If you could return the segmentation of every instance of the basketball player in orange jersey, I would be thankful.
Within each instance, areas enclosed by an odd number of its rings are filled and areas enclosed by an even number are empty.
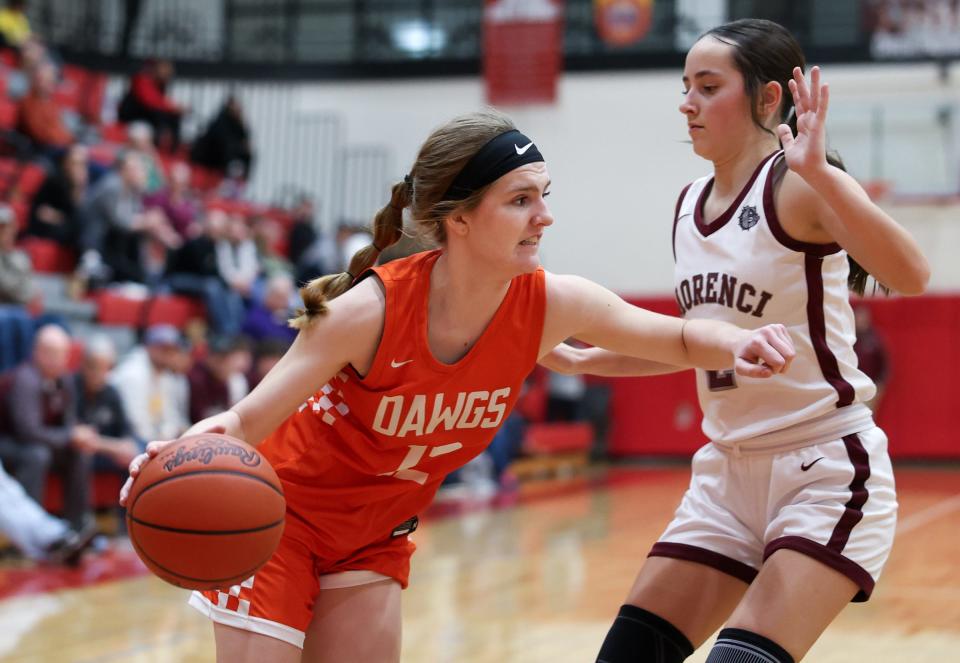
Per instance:
[[[887,558],[894,538],[897,504],[886,439],[864,404],[874,394],[874,384],[857,369],[853,314],[848,301],[848,284],[862,293],[867,269],[880,284],[904,294],[921,294],[930,276],[927,261],[910,235],[870,200],[857,183],[825,155],[825,123],[829,93],[815,66],[806,82],[802,50],[787,29],[769,21],[741,20],[707,31],[688,52],[683,76],[684,96],[679,110],[685,117],[695,153],[713,163],[713,173],[688,185],[680,195],[674,219],[675,295],[686,320],[724,320],[749,329],[774,319],[785,323],[796,345],[797,358],[791,371],[763,382],[728,369],[696,371],[704,434],[712,441],[694,454],[691,484],[668,528],[654,545],[605,640],[597,660],[603,663],[674,663],[684,660],[724,623],[707,663],[777,663],[799,661],[847,602],[867,600]],[[566,348],[545,362],[554,369],[610,375],[647,375],[680,369],[594,349],[582,351]]]
[[[683,321],[632,307],[607,290],[583,278],[546,273],[539,265],[538,245],[553,220],[545,200],[551,182],[540,150],[503,115],[487,112],[457,118],[436,131],[424,143],[407,179],[393,187],[391,199],[374,220],[374,243],[353,256],[348,273],[316,279],[301,290],[306,308],[294,324],[301,329],[293,346],[250,395],[227,411],[196,424],[190,432],[220,430],[259,446],[282,480],[288,507],[284,536],[275,555],[254,577],[228,590],[192,594],[190,603],[214,621],[219,661],[365,661],[381,663],[398,660],[400,648],[400,589],[406,585],[413,546],[408,537],[446,474],[482,452],[515,403],[522,383],[539,358],[570,336],[622,353],[717,369],[736,364],[739,373],[760,379],[785,370],[793,356],[792,342],[779,324],[748,332],[721,321]],[[401,237],[404,209],[441,248],[371,268],[380,252]],[[130,466],[135,477],[143,456]]]

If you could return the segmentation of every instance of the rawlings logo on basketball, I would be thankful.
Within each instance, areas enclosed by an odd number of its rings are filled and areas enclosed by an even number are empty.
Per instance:
[[[248,467],[257,467],[261,461],[260,455],[256,451],[245,449],[238,445],[223,441],[211,439],[205,439],[190,450],[185,450],[183,446],[177,448],[174,457],[164,462],[164,469],[169,472],[186,463],[195,461],[208,466],[215,457],[224,456],[236,456],[242,464]]]
[[[745,231],[755,226],[758,222],[760,217],[754,206],[744,206],[741,210],[740,214],[738,218],[740,227]]]

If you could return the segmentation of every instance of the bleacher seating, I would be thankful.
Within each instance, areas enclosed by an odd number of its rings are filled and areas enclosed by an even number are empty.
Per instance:
[[[51,240],[29,236],[20,241],[20,247],[30,256],[34,271],[39,272],[68,273],[73,271],[76,265],[77,256],[75,252]]]
[[[4,94],[0,99],[0,130],[5,131],[11,131],[15,129],[17,124],[18,110],[17,104],[9,99]]]
[[[97,306],[97,322],[102,324],[123,325],[138,328],[142,326],[146,319],[147,298],[132,298],[108,289],[94,293],[93,298]]]
[[[28,163],[21,168],[15,184],[16,194],[26,199],[31,199],[40,188],[47,176],[46,170],[40,165],[33,163]]]
[[[147,302],[145,322],[146,326],[164,323],[173,325],[181,329],[185,328],[190,321],[197,319],[205,319],[205,309],[202,303],[196,299],[179,295],[158,295]]]

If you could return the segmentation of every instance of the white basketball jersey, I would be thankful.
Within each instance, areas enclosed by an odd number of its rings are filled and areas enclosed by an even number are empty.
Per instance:
[[[737,444],[763,436],[783,442],[793,441],[775,433],[789,428],[800,436],[811,433],[806,423],[838,418],[830,414],[871,398],[876,389],[868,377],[856,368],[854,316],[848,300],[847,276],[849,271],[846,252],[837,244],[810,244],[791,239],[781,227],[774,206],[774,164],[781,160],[782,151],[763,160],[729,209],[708,225],[701,211],[714,182],[711,175],[694,181],[681,194],[674,223],[675,295],[684,317],[722,320],[750,329],[773,323],[785,324],[798,352],[788,372],[766,379],[750,378],[735,374],[732,367],[724,371],[697,370],[698,394],[704,414],[703,431],[713,442]],[[846,411],[850,414],[867,412],[861,404]]]

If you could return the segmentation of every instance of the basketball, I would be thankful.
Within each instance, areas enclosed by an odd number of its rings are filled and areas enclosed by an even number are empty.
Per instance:
[[[127,524],[130,539],[138,556],[153,573],[171,584],[188,589],[214,589],[239,584],[251,576],[271,557],[279,542],[284,526],[285,502],[280,481],[268,461],[254,448],[240,440],[222,434],[199,434],[182,438],[145,463],[132,487],[128,502]]]

